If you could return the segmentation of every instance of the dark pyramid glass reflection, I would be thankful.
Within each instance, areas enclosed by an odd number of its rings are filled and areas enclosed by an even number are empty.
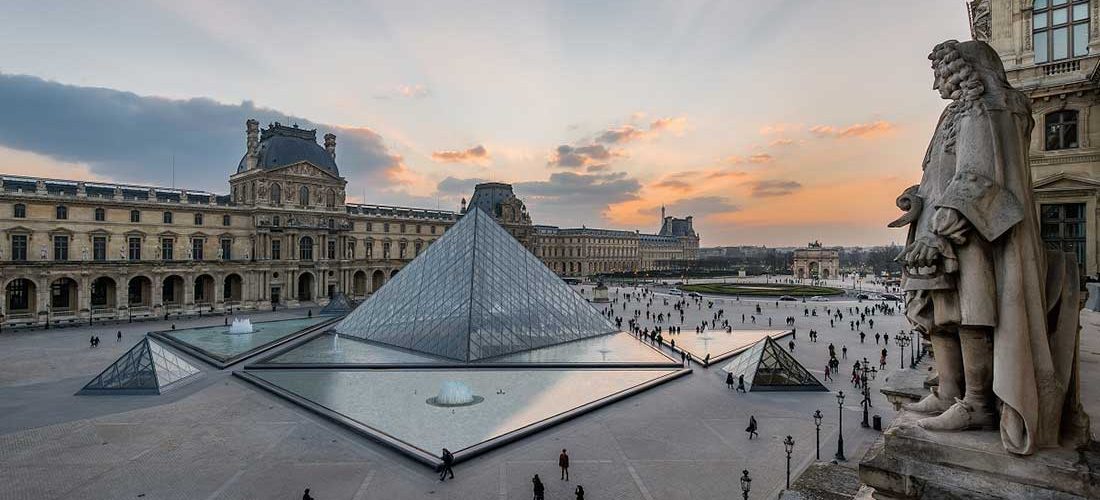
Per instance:
[[[373,296],[348,315],[336,328],[338,333],[462,361],[470,361],[542,347],[605,334],[616,330],[610,322],[486,214],[475,207]]]
[[[79,394],[160,394],[171,388],[184,382],[191,377],[202,373],[195,366],[164,348],[158,343],[146,337],[123,355],[82,389]]]
[[[735,358],[723,368],[724,372],[731,373],[736,380],[738,376],[743,376],[747,390],[774,391],[827,391],[827,389],[792,356],[770,337],[766,337]]]

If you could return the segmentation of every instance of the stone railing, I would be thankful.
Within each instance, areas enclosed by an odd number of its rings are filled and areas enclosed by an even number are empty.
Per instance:
[[[1065,61],[1056,63],[1046,64],[1041,67],[1044,75],[1049,76],[1080,71],[1080,60],[1072,60],[1070,61]]]

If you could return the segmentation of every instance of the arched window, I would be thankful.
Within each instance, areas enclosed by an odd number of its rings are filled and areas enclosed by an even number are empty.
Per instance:
[[[59,220],[67,220],[68,212],[67,207],[62,205],[58,205],[60,206],[56,206],[55,213],[55,218]]]
[[[255,181],[252,181],[250,187],[249,192],[250,190],[250,197],[249,201],[254,201],[256,196],[256,185]]]
[[[307,186],[302,186],[299,191],[299,204],[303,206],[309,206],[309,190]]]
[[[95,221],[105,221],[105,209],[101,208],[95,208],[94,211],[93,216]]]
[[[15,204],[13,208],[13,218],[26,218],[26,208],[25,204]]]
[[[271,203],[274,205],[278,205],[282,203],[281,185],[277,184],[272,184],[271,191]]]
[[[299,256],[300,260],[313,260],[313,242],[312,238],[308,236],[300,237],[299,244]]]
[[[167,211],[163,213],[163,223],[166,224],[172,224],[173,222],[173,216],[172,212]]]
[[[335,208],[335,203],[336,195],[334,190],[330,188],[327,190],[326,197],[326,207],[331,208]]]
[[[1046,151],[1077,148],[1079,144],[1078,137],[1078,111],[1074,110],[1062,110],[1046,114],[1044,118],[1044,143]]]
[[[1039,64],[1088,55],[1089,33],[1089,0],[1035,0],[1033,5],[1032,20],[1034,47],[1034,63]]]

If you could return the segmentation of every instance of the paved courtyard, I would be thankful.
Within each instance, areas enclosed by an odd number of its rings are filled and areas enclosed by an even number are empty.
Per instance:
[[[810,414],[816,409],[823,410],[822,458],[829,460],[836,451],[837,407],[833,393],[752,393],[739,396],[726,388],[717,365],[707,369],[693,363],[694,373],[456,466],[456,480],[441,483],[430,469],[230,376],[239,365],[220,371],[187,356],[205,372],[198,380],[164,396],[72,396],[77,390],[141,338],[142,332],[169,328],[169,322],[145,323],[0,333],[0,498],[178,499],[253,498],[299,498],[306,486],[317,499],[386,499],[409,498],[484,499],[530,499],[532,475],[541,474],[550,499],[572,498],[574,484],[584,485],[588,499],[702,499],[735,497],[740,471],[748,468],[753,478],[753,498],[770,498],[783,486],[785,459],[781,440],[790,433],[796,442],[792,466],[796,473],[814,461],[814,428]],[[854,300],[810,303],[741,299],[687,310],[682,336],[694,335],[694,326],[722,306],[735,329],[769,329],[766,318],[772,317],[773,329],[782,328],[785,316],[795,316],[798,333],[794,356],[831,390],[845,390],[844,429],[848,465],[853,466],[879,432],[860,428],[859,398],[848,382],[852,361],[866,357],[876,362],[881,345],[874,344],[874,331],[894,333],[904,328],[904,317],[877,315],[864,345],[849,328],[847,308],[858,306]],[[824,382],[823,372],[829,342],[850,349],[836,381]],[[1085,379],[1096,374],[1100,347],[1089,338],[1082,345]],[[880,373],[872,383],[874,409],[888,423],[894,414],[877,391],[887,374]],[[555,458],[566,447],[572,459],[572,482],[559,481]],[[253,314],[253,322],[305,316],[305,309]],[[221,316],[174,322],[178,328],[222,324]],[[830,329],[824,307],[842,307],[846,321]],[[760,438],[749,441],[744,430],[750,415],[758,419]],[[740,313],[750,314],[758,303],[763,309],[755,324],[740,325]],[[888,371],[898,368],[898,347],[890,345]],[[656,294],[651,312],[667,312],[661,293]],[[99,349],[88,348],[88,337],[95,333],[104,340]],[[803,318],[802,307],[818,307],[818,317]],[[820,332],[819,343],[809,343],[809,329]],[[115,330],[123,331],[123,342],[114,342]],[[622,298],[623,289],[612,289],[612,297]],[[633,301],[626,310],[644,307]]]

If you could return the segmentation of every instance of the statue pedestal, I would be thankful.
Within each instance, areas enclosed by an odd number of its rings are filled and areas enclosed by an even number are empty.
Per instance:
[[[1063,499],[1100,498],[1100,454],[1096,450],[1078,451],[1063,448],[1042,450],[1032,456],[1024,457],[1011,454],[1003,449],[999,431],[929,432],[915,425],[915,421],[924,416],[903,410],[883,435],[868,451],[859,465],[860,482],[874,489],[873,498],[883,500],[906,499],[1030,499],[1034,498]]]

